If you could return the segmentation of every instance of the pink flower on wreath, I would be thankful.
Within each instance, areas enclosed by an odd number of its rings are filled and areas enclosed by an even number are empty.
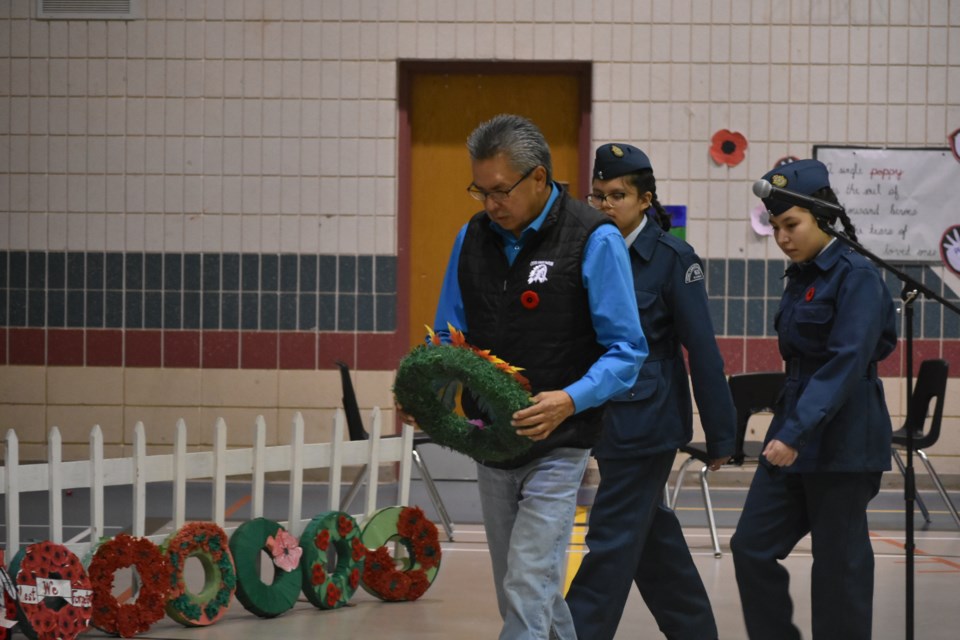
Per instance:
[[[268,536],[266,543],[266,547],[270,552],[273,557],[274,564],[285,571],[290,572],[297,568],[302,554],[302,549],[298,544],[298,539],[285,530],[281,528],[277,533],[276,537]]]

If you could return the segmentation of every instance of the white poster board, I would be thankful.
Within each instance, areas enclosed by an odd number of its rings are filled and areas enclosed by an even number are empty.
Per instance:
[[[896,262],[941,262],[940,242],[948,228],[960,222],[960,164],[948,148],[879,148],[824,146],[813,147],[814,157],[824,163],[829,170],[831,186],[856,228],[859,242],[880,258]]]

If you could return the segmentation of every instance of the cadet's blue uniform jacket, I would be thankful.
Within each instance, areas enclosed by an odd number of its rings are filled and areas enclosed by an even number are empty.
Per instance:
[[[650,351],[632,388],[609,402],[605,412],[603,433],[593,452],[597,458],[620,458],[646,456],[678,448],[692,440],[692,409],[689,385],[681,345],[688,351],[693,387],[706,437],[709,455],[717,458],[733,454],[735,446],[735,412],[710,317],[700,260],[690,245],[662,230],[650,216],[629,250],[641,323]]]
[[[788,283],[775,319],[780,351],[787,365],[788,379],[767,435],[767,441],[775,438],[799,450],[799,457],[793,465],[782,469],[787,472],[836,471],[881,471],[890,469],[891,423],[876,365],[894,350],[897,340],[893,300],[877,269],[868,260],[834,239],[813,261],[803,264],[791,264],[786,273]]]

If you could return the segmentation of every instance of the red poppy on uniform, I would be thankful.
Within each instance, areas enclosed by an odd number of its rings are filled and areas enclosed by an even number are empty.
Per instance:
[[[539,297],[537,293],[530,290],[526,290],[521,296],[521,304],[527,309],[531,310],[536,308],[539,304]]]
[[[726,129],[717,131],[712,137],[711,142],[710,154],[713,160],[717,164],[726,164],[733,167],[739,164],[744,158],[748,144],[746,139],[740,132],[732,132]]]
[[[810,301],[814,298],[815,292],[815,287],[811,287],[806,291],[805,295],[805,299],[808,303]]]

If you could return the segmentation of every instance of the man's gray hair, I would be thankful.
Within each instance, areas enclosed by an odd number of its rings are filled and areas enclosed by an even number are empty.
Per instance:
[[[471,159],[475,161],[491,159],[501,153],[505,155],[512,169],[519,173],[524,174],[539,165],[546,169],[548,183],[552,181],[552,166],[550,149],[542,133],[534,123],[523,117],[511,114],[500,114],[480,124],[470,135],[467,140],[467,146]]]

